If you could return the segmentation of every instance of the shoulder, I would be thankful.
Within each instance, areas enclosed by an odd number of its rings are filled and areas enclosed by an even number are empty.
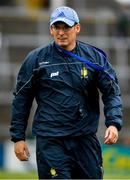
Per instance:
[[[49,43],[49,44],[42,46],[39,47],[34,49],[28,53],[22,64],[24,65],[28,64],[26,65],[32,66],[36,66],[36,64],[41,60],[39,59],[43,59],[49,55],[51,51],[53,44],[54,43]]]
[[[100,48],[97,47],[93,45],[79,41],[78,40],[78,44],[81,50],[82,51],[87,52],[85,53],[90,54],[88,55],[92,57],[92,59],[94,59],[107,58],[107,55],[105,51]]]
[[[39,57],[43,56],[43,57],[51,52],[51,51],[53,44],[54,43],[50,43],[48,44],[43,46],[37,47],[39,48],[33,49],[33,50],[29,52],[28,57],[36,58]]]

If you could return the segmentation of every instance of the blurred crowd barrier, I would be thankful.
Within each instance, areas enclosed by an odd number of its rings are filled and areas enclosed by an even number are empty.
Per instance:
[[[104,165],[104,169],[105,173],[110,174],[125,174],[129,175],[130,178],[130,145],[127,145],[119,144],[117,145],[110,146],[106,145],[102,145],[103,153]]]

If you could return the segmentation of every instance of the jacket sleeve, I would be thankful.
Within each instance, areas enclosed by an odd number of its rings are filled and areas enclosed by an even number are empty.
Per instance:
[[[12,110],[11,125],[10,130],[11,140],[15,142],[19,141],[20,140],[25,140],[25,132],[27,127],[29,114],[30,114],[30,111],[34,97],[35,93],[33,78],[33,73],[35,57],[31,54],[29,54],[26,58],[22,65],[18,74],[17,81],[16,89],[14,93],[14,96],[12,104]]]
[[[104,105],[105,124],[108,128],[111,124],[112,125],[116,126],[118,130],[120,130],[123,124],[122,117],[122,106],[121,93],[119,85],[115,71],[112,66],[109,62],[109,60],[105,57],[100,57],[101,59],[101,65],[105,67],[104,71],[98,73],[98,87],[100,91],[102,94],[102,98]],[[109,78],[112,77],[114,78]],[[111,76],[108,76],[109,75]]]

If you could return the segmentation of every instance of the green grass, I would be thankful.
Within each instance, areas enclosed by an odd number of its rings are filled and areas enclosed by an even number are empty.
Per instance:
[[[117,169],[118,170],[116,170],[112,172],[113,171],[108,171],[104,173],[104,179],[130,179],[130,170],[128,171],[121,171]]]
[[[0,179],[38,179],[36,172],[32,171],[34,172],[25,172],[27,173],[21,172],[12,172],[4,171],[0,171]]]
[[[122,180],[125,179],[130,179],[130,175],[127,175],[115,174],[110,175],[112,174],[106,174],[105,176],[104,174],[104,179],[110,180],[111,179],[119,179],[117,180],[122,179]]]
[[[13,179],[17,180],[15,179],[38,179],[37,174],[37,173],[33,171],[34,172],[30,172],[26,173],[28,172],[23,173],[25,172],[22,173],[14,172],[0,171],[0,179],[11,179],[9,180]],[[104,179],[110,180],[113,179],[130,179],[130,174],[121,173],[117,172],[119,173],[111,174],[109,173],[108,175],[108,173],[104,175]]]

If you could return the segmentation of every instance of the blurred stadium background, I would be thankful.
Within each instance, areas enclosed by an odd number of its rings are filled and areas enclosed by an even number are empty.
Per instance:
[[[13,153],[13,143],[10,142],[9,132],[9,128],[11,111],[12,93],[14,89],[16,81],[16,76],[22,61],[29,51],[43,44],[48,43],[51,39],[49,32],[49,13],[56,7],[62,5],[66,5],[76,9],[79,15],[82,28],[78,39],[96,46],[105,50],[110,58],[111,62],[115,68],[118,76],[122,92],[124,111],[123,109],[124,117],[124,127],[120,133],[120,137],[118,143],[112,146],[107,146],[103,144],[104,131],[105,131],[103,111],[101,111],[100,123],[98,135],[102,145],[104,162],[105,177],[109,179],[114,178],[121,179],[130,178],[130,83],[130,9],[130,0],[52,0],[0,0],[0,179],[4,178],[8,179],[15,178],[13,179],[24,178],[36,178],[35,149],[35,139],[32,137],[31,132],[32,117],[36,105],[34,102],[29,121],[30,126],[28,127],[27,134],[30,149],[32,156],[28,162],[19,162],[15,157]],[[25,172],[31,173],[27,175],[23,176]],[[16,175],[15,173],[22,172],[21,174]],[[10,172],[12,172],[12,178],[10,173]]]

